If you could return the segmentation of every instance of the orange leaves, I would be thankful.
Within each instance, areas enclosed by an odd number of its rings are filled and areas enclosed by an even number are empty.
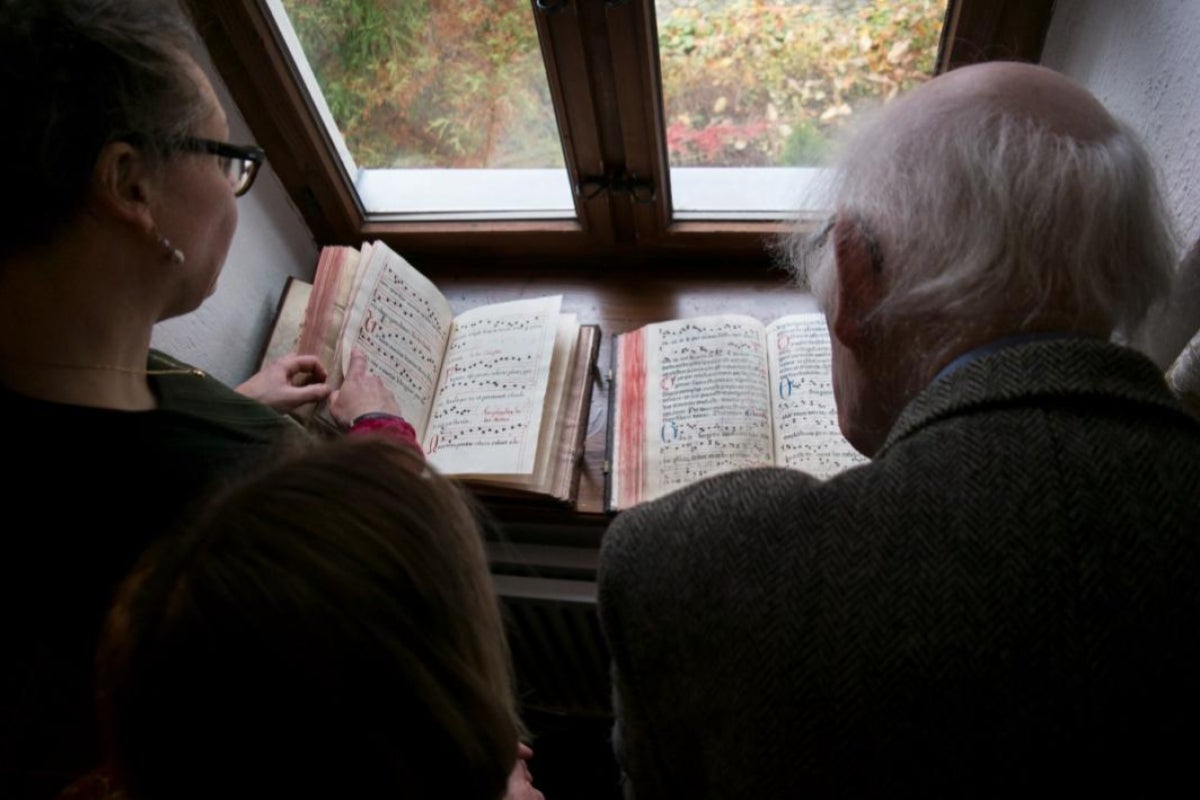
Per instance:
[[[882,102],[926,78],[932,69],[945,7],[944,0],[657,0],[659,45],[672,162],[676,164],[755,165],[809,163],[820,155],[827,139],[867,104]],[[333,114],[360,166],[547,166],[563,163],[529,3],[432,0],[283,0]]]

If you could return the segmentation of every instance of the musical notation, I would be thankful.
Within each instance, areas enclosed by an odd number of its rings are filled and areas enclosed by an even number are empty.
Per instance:
[[[646,472],[638,478],[644,497],[655,497],[700,479],[731,470],[771,465],[791,466],[825,478],[863,460],[841,435],[830,373],[831,355],[827,329],[821,316],[787,318],[765,329],[752,320],[729,316],[664,323],[647,329],[644,348],[655,356],[646,370],[644,440]]]
[[[537,445],[561,298],[541,298],[534,300],[518,301],[466,312],[454,321],[424,443],[434,465],[459,472],[517,474],[530,473]]]
[[[761,453],[753,454],[735,454],[715,451],[697,454],[666,454],[660,464],[662,475],[662,486],[668,490],[681,487],[702,479],[723,473],[740,469],[768,466],[772,465],[772,460]]]
[[[431,455],[443,450],[466,447],[498,447],[519,444],[523,433],[527,427],[523,421],[508,425],[466,425],[444,424],[439,426],[438,431],[428,438],[426,454]]]
[[[381,377],[397,396],[414,399],[423,409],[432,401],[433,387],[431,379],[435,365],[420,350],[395,347],[385,336],[371,336],[360,331],[357,343],[367,357],[370,372]]]
[[[664,348],[675,346],[681,342],[694,343],[713,341],[751,341],[761,345],[761,333],[758,326],[744,319],[720,317],[722,318],[695,320],[682,320],[676,323],[666,323],[657,328],[661,344]]]
[[[838,423],[837,410],[831,377],[831,353],[827,329],[820,316],[777,323],[770,333],[777,356],[778,377],[772,399],[776,430],[776,455],[780,465],[800,469],[820,477],[827,477],[866,460],[842,436]]]
[[[477,319],[466,323],[455,325],[456,334],[460,337],[466,337],[498,333],[507,333],[525,331],[536,331],[540,329],[542,323],[537,317],[526,314],[513,314],[507,316]],[[459,342],[466,342],[465,338]]]
[[[646,444],[657,467],[647,478],[652,496],[720,472],[772,463],[773,440],[770,417],[768,377],[761,326],[751,320],[723,317],[663,324],[649,346],[657,352],[661,377],[649,396],[651,418],[657,420],[657,436]]]
[[[397,272],[389,270],[383,273],[383,278],[376,288],[380,303],[398,310],[402,315],[415,322],[419,321],[435,331],[440,341],[445,338],[446,330],[443,319],[428,297],[418,292],[405,276]]]
[[[366,339],[382,350],[400,353],[411,354],[412,360],[420,365],[423,370],[430,371],[436,369],[439,360],[435,357],[435,347],[430,343],[401,321],[379,311],[368,309],[367,323],[360,331],[360,340],[368,328],[374,329],[373,333],[366,333]],[[376,323],[374,318],[376,314],[383,319],[383,324],[375,327]]]
[[[370,373],[379,376],[396,398],[405,416],[419,433],[424,429],[434,395],[447,334],[452,318],[449,307],[434,287],[401,258],[387,251],[376,249],[371,255],[362,280],[364,288],[355,301],[353,323],[348,332],[351,341],[343,344],[344,351],[351,342],[366,354]]]
[[[536,356],[532,353],[513,355],[500,355],[499,351],[493,350],[486,355],[469,362],[462,360],[452,360],[449,372],[454,373],[468,373],[478,370],[490,371],[507,364],[514,365],[526,365],[535,361]],[[460,342],[452,342],[450,350],[458,352]]]

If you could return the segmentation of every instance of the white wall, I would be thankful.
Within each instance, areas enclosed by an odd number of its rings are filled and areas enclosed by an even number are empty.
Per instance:
[[[250,192],[238,199],[239,223],[226,263],[219,279],[217,291],[196,312],[157,324],[152,339],[153,346],[203,369],[230,385],[236,385],[254,372],[255,362],[269,334],[269,327],[286,278],[291,274],[311,281],[318,253],[313,237],[270,165],[270,153]],[[212,82],[228,116],[232,143],[254,143],[254,138],[206,53],[196,55]]]
[[[1200,0],[1057,0],[1041,63],[1067,75],[1089,88],[1107,108],[1137,131],[1157,163],[1166,200],[1179,236],[1179,255],[1200,238],[1200,45]],[[1162,363],[1170,361],[1200,324],[1200,275],[1189,277],[1190,287],[1179,298],[1176,307],[1147,338],[1143,346]]]

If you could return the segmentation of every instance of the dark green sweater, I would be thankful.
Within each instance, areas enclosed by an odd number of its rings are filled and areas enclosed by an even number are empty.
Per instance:
[[[4,445],[6,468],[3,494],[7,511],[0,535],[5,540],[0,570],[5,655],[0,665],[0,797],[48,797],[96,762],[98,751],[94,730],[91,670],[97,635],[113,590],[148,544],[176,524],[186,509],[216,486],[260,460],[301,429],[290,420],[199,372],[192,374],[150,376],[151,385],[160,400],[158,410],[129,412],[52,403],[21,396],[0,387],[0,408],[10,427]],[[188,365],[152,351],[149,369],[188,369]]]

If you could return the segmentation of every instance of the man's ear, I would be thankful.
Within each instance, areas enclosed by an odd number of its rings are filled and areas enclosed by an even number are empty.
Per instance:
[[[832,332],[844,346],[853,351],[858,351],[869,342],[872,328],[868,318],[876,309],[883,293],[883,277],[867,234],[853,217],[840,216],[831,232],[836,271],[836,294],[830,327]]]
[[[139,228],[148,233],[154,231],[154,221],[151,209],[151,195],[154,190],[156,174],[146,156],[127,142],[108,142],[102,149],[95,163],[89,199],[93,212]]]

